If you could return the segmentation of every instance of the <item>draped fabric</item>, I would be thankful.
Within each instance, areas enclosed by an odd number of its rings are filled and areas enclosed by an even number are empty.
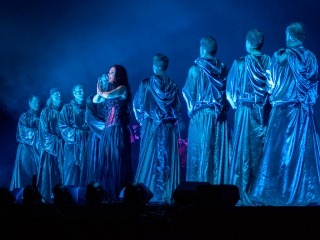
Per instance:
[[[236,109],[234,123],[234,138],[233,151],[230,169],[230,183],[239,187],[240,197],[241,202],[237,203],[249,206],[255,205],[250,200],[251,193],[255,182],[263,152],[264,139],[267,125],[269,108],[265,106],[267,99],[267,92],[266,85],[268,76],[266,71],[270,63],[270,57],[263,54],[255,55],[249,54],[234,62],[227,78],[227,98],[234,109]]]
[[[182,93],[187,105],[188,114],[191,119],[193,112],[201,108],[211,108],[215,110],[217,116],[219,115],[226,101],[225,96],[226,82],[226,78],[228,71],[224,64],[219,61],[221,60],[214,58],[199,58],[195,60],[194,65],[190,68],[184,88],[182,89]]]
[[[229,163],[231,155],[232,145],[226,112],[228,108],[228,104],[226,100],[225,92],[227,71],[225,65],[215,58],[198,58],[193,66],[189,70],[186,82],[182,92],[188,108],[188,114],[190,118],[188,137],[186,181],[209,182],[212,184],[219,184],[228,183],[228,179]]]
[[[118,201],[120,192],[130,180],[132,180],[131,148],[130,141],[130,132],[127,125],[129,124],[128,101],[119,97],[116,98],[108,99],[104,102],[105,106],[105,116],[106,120],[105,125],[100,141],[98,162],[97,167],[99,171],[98,181],[105,190],[109,197],[114,201]]]
[[[180,163],[178,147],[178,134],[174,124],[180,118],[181,106],[179,97],[178,88],[175,82],[167,76],[154,75],[142,81],[133,101],[133,109],[137,120],[141,125],[141,136],[139,162],[135,178],[135,181],[142,183],[146,186],[153,192],[154,196],[150,201],[153,202],[172,202],[172,194],[180,182]]]
[[[80,167],[83,163],[85,155],[86,143],[88,135],[89,128],[85,121],[85,104],[81,105],[77,104],[73,99],[71,103],[64,105],[60,113],[60,117],[59,121],[60,129],[61,134],[65,142],[64,147],[64,151],[63,178],[63,185],[72,185],[79,188],[80,182],[80,174],[81,170]]]
[[[94,103],[92,98],[96,95],[92,95],[90,96],[89,96],[86,103],[86,107],[85,120],[88,125],[93,132],[100,138],[105,127],[105,119],[104,106],[104,102],[98,103]]]
[[[52,202],[52,195],[53,187],[57,184],[62,182],[63,155],[63,147],[64,143],[60,132],[59,125],[59,118],[60,114],[59,110],[55,107],[48,104],[42,111],[40,117],[40,142],[42,147],[40,155],[40,170],[38,180],[38,184],[39,190],[41,194],[47,201]]]
[[[315,56],[301,45],[294,47],[280,50],[275,53],[272,59],[270,69],[271,79],[268,83],[271,93],[270,100],[273,107],[270,116],[268,128],[266,135],[265,146],[257,180],[252,193],[252,200],[266,205],[285,206],[302,206],[311,203],[320,203],[320,146],[319,137],[316,131],[313,113],[313,104],[315,103],[317,95],[317,80],[318,66]]]
[[[91,130],[88,133],[88,137],[86,146],[85,153],[84,161],[82,165],[80,180],[80,186],[85,187],[93,181],[97,181],[97,178],[99,174],[97,167],[99,151],[100,138],[105,127],[104,104],[104,102],[98,103],[93,103],[93,97],[96,95],[92,95],[88,97],[86,104],[85,121]]]
[[[18,147],[15,162],[12,178],[10,186],[10,190],[17,188],[21,188],[26,186],[32,183],[33,175],[38,175],[39,163],[40,146],[39,137],[39,117],[31,110],[27,111],[29,112],[24,113],[20,116],[17,129],[16,138],[19,144]]]

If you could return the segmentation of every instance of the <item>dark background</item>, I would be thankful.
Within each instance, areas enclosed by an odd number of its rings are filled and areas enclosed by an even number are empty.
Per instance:
[[[28,98],[32,93],[40,96],[43,108],[52,87],[60,87],[63,91],[63,105],[72,99],[72,87],[77,83],[84,83],[86,87],[86,96],[96,93],[96,84],[99,74],[109,70],[112,65],[121,64],[127,68],[133,96],[137,91],[140,81],[152,74],[152,59],[155,53],[165,53],[170,59],[167,74],[175,80],[181,89],[183,87],[188,70],[199,55],[199,41],[203,36],[212,35],[218,42],[218,52],[216,56],[230,68],[234,59],[245,55],[245,38],[248,31],[253,28],[258,28],[265,33],[265,43],[262,51],[272,57],[273,52],[285,46],[285,28],[293,22],[301,21],[307,26],[305,46],[320,57],[319,41],[320,37],[320,2],[316,0],[279,0],[275,1],[265,0],[225,0],[198,0],[164,0],[160,1],[140,0],[104,0],[90,0],[86,1],[74,0],[0,0],[0,167],[0,186],[9,186],[17,147],[15,136],[19,116],[29,109]],[[188,120],[185,103],[182,98],[183,118],[187,126],[181,133],[183,139],[187,136]],[[316,122],[320,120],[319,102],[315,107]],[[229,115],[229,123],[233,125],[233,111]],[[132,125],[136,121],[132,117]]]

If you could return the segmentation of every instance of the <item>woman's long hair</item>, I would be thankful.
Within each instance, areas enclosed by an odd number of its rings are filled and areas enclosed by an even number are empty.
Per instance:
[[[131,89],[130,85],[128,81],[128,77],[126,69],[123,66],[115,64],[113,67],[115,67],[116,71],[115,76],[117,86],[123,85],[126,86],[127,90],[127,102],[130,103],[131,103],[132,98]]]
[[[122,85],[126,86],[127,90],[127,96],[126,101],[127,105],[128,123],[130,122],[130,118],[132,106],[131,107],[132,102],[132,98],[131,89],[128,79],[127,71],[126,70],[123,66],[115,64],[113,67],[115,67],[116,71],[115,75],[116,85],[118,86]]]

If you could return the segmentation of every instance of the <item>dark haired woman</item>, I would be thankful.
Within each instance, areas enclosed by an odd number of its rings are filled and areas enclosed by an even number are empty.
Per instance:
[[[131,94],[126,69],[120,65],[114,65],[110,70],[108,74],[109,81],[105,92],[103,93],[100,81],[97,86],[97,93],[100,95],[95,98],[101,97],[105,98],[105,108],[104,108],[106,120],[105,128],[102,134],[100,141],[98,167],[100,173],[98,177],[98,180],[109,196],[114,201],[119,200],[120,191],[124,188],[126,183],[132,179],[131,151],[130,140],[130,132],[127,126],[128,126],[130,119]],[[93,101],[97,101],[97,99],[93,99]]]

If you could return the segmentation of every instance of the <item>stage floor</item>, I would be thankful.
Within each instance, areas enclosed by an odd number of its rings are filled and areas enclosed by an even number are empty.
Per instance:
[[[69,206],[41,205],[26,206],[22,205],[12,205],[0,206],[0,217],[1,221],[0,230],[3,236],[11,238],[46,239],[56,238],[105,239],[320,239],[320,207],[231,207],[227,208],[217,207],[203,207],[195,205],[181,206],[155,204],[149,205],[142,209],[132,206],[127,206],[122,203],[117,204],[92,206],[78,205]]]

